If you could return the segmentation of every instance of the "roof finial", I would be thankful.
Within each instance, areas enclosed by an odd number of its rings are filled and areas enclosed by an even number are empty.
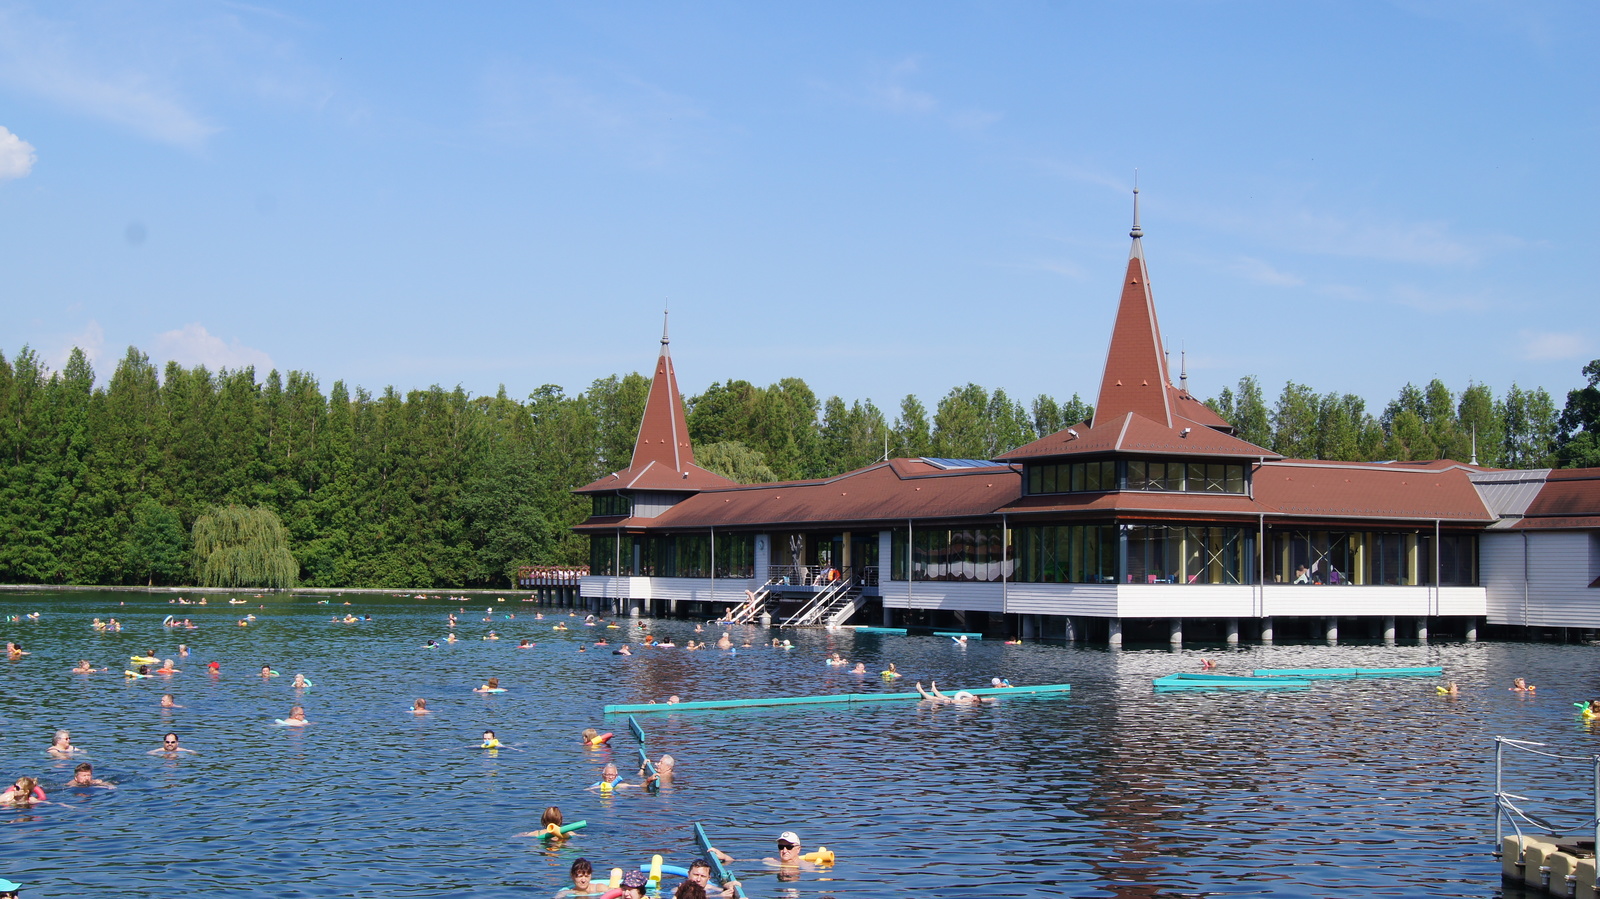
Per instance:
[[[1186,347],[1181,347],[1180,352],[1180,389],[1186,391],[1187,374],[1186,371]]]
[[[661,343],[664,347],[669,344],[668,329],[668,317],[669,313],[665,303],[664,305],[663,316],[663,335],[661,339]]]
[[[1142,231],[1139,221],[1139,213],[1138,200],[1139,190],[1137,186],[1137,169],[1135,169],[1134,180],[1135,185],[1133,189],[1134,199],[1134,207],[1133,224],[1130,234],[1131,238],[1138,239],[1142,237]]]

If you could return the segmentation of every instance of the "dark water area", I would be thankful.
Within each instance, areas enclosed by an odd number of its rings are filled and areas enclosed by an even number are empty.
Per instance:
[[[599,872],[640,866],[655,852],[678,866],[699,855],[690,824],[701,821],[755,897],[1006,896],[1140,897],[1301,896],[1491,897],[1505,895],[1492,849],[1493,736],[1539,740],[1568,755],[1596,753],[1596,737],[1571,704],[1600,694],[1593,647],[1500,643],[1122,649],[974,642],[963,648],[944,638],[791,630],[792,650],[764,646],[778,631],[734,629],[738,652],[640,647],[631,658],[584,645],[633,633],[593,628],[531,603],[360,596],[250,598],[246,605],[171,606],[167,596],[105,592],[0,594],[5,616],[41,613],[2,629],[32,655],[0,663],[0,776],[38,775],[51,801],[33,809],[0,809],[0,876],[24,883],[24,896],[552,896],[575,857],[588,857]],[[638,783],[626,718],[601,714],[612,703],[904,690],[934,679],[946,690],[986,685],[996,675],[1020,684],[1071,683],[1070,695],[1006,699],[981,709],[898,703],[638,715],[654,755],[674,754],[680,773],[661,793],[587,791],[610,759]],[[1197,669],[1205,656],[1229,674],[1260,667],[1443,666],[1463,693],[1441,697],[1434,678],[1324,681],[1305,691],[1155,694],[1152,677]],[[1507,781],[1543,815],[1572,824],[1588,816],[1590,775],[1584,770],[1518,762]],[[839,854],[834,867],[782,883],[759,863],[785,829]],[[63,727],[116,791],[62,790],[77,760],[50,760],[43,750]],[[589,825],[559,848],[525,836],[548,804]],[[191,647],[178,675],[129,681],[130,655],[176,656],[179,642]],[[169,729],[197,753],[175,760],[148,755]],[[695,623],[650,619],[649,631],[682,645]],[[582,749],[577,735],[587,726],[618,734],[604,751]],[[830,651],[867,664],[865,679],[823,664]],[[426,651],[425,640],[445,637],[451,610],[462,642]],[[305,706],[310,727],[276,726],[295,703]],[[113,671],[81,676],[68,671],[82,657]],[[120,634],[95,634],[92,617],[122,620]],[[1540,686],[1533,698],[1506,690],[1517,675]],[[509,747],[491,753],[477,746],[486,727]],[[890,686],[875,674],[892,661],[907,677]],[[193,619],[197,630],[163,628],[167,614]],[[358,625],[328,622],[347,611],[375,619]],[[494,675],[507,693],[471,692]],[[428,698],[432,715],[410,715],[413,698]],[[315,682],[301,694],[289,685],[296,672]],[[158,708],[166,691],[184,708]]]

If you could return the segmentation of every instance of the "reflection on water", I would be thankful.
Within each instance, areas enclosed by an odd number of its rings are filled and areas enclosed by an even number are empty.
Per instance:
[[[0,875],[25,883],[27,897],[104,895],[473,896],[550,895],[580,854],[601,873],[645,864],[654,852],[681,866],[697,855],[689,824],[699,820],[736,862],[752,896],[891,896],[915,889],[943,896],[1500,896],[1491,848],[1492,736],[1538,738],[1569,754],[1594,752],[1595,733],[1576,722],[1571,703],[1600,691],[1584,670],[1590,648],[1505,644],[1207,648],[1229,674],[1260,667],[1443,665],[1463,695],[1437,696],[1433,678],[1324,682],[1305,692],[1153,694],[1151,678],[1197,667],[1201,651],[1069,648],[846,633],[788,632],[794,650],[765,648],[771,631],[736,628],[734,637],[758,644],[735,653],[635,647],[632,658],[580,646],[606,635],[614,645],[631,631],[594,629],[525,602],[473,603],[348,596],[365,624],[329,624],[339,607],[304,597],[182,607],[138,594],[0,594],[7,615],[39,610],[42,620],[3,625],[33,655],[3,663],[3,776],[39,775],[53,802],[31,810],[0,810]],[[631,775],[638,758],[624,719],[602,717],[603,704],[907,689],[918,678],[949,689],[982,685],[995,675],[1019,684],[1072,683],[1068,697],[1010,698],[983,709],[896,704],[640,715],[654,758],[668,752],[680,761],[676,780],[659,794],[588,792],[607,760]],[[835,868],[783,884],[759,864],[784,829],[839,853]],[[43,752],[56,728],[67,728],[114,791],[63,790],[77,760],[49,760]],[[1518,784],[1580,817],[1587,793],[1582,773],[1551,777],[1525,764]],[[131,655],[175,656],[180,641],[193,649],[178,675],[130,681],[119,675]],[[513,835],[535,829],[547,804],[589,825],[561,847]],[[891,661],[909,676],[893,685],[822,663],[833,650],[877,673]],[[170,729],[196,754],[173,759],[147,755]],[[578,734],[589,725],[618,733],[606,750],[583,750]],[[651,630],[682,645],[694,624],[654,620]],[[428,651],[453,609],[461,642]],[[305,706],[309,728],[274,726],[296,703]],[[89,620],[115,616],[127,625],[121,634],[94,634]],[[165,630],[160,620],[179,608],[200,630]],[[1534,699],[1505,689],[1516,675],[1540,684]],[[114,670],[89,676],[67,673],[80,657]],[[482,730],[493,729],[506,749],[480,749]],[[508,693],[471,692],[493,675]],[[427,697],[432,715],[409,714],[413,698]],[[295,672],[315,682],[303,692],[289,686]],[[165,691],[184,708],[159,709]]]

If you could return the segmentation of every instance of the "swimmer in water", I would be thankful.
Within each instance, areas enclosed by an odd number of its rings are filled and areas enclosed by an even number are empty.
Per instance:
[[[279,676],[279,673],[272,669],[267,665],[263,665],[260,672],[260,676],[264,679]]]
[[[70,670],[72,673],[83,674],[102,672],[109,670],[105,668],[96,668],[87,660],[80,660],[79,665]]]
[[[534,648],[532,647],[536,644],[532,644],[528,639],[522,639],[519,644],[518,649]]]
[[[601,780],[587,789],[596,790],[602,793],[608,793],[635,785],[628,783],[621,778],[617,766],[613,763],[608,763],[603,768]]]
[[[501,742],[496,737],[494,731],[490,730],[486,730],[483,734],[481,748],[490,749],[496,749],[502,746]]]
[[[481,639],[488,640],[498,640],[500,639],[496,632],[491,630]]]
[[[498,677],[489,677],[487,683],[477,688],[472,692],[485,693],[505,692],[499,685]]]
[[[282,723],[288,726],[303,726],[309,724],[302,706],[297,705],[292,708],[288,718],[284,719]]]
[[[622,655],[627,656],[632,654],[629,646],[625,644],[613,651],[613,655]]]
[[[647,777],[647,769],[641,766],[640,775],[646,777],[643,785],[647,787],[653,785],[670,784],[675,770],[675,758],[669,754],[664,754],[655,765],[655,774]]]
[[[410,713],[418,715],[430,714],[427,705],[427,701],[423,698],[416,698]]]
[[[300,672],[294,675],[291,685],[294,689],[305,689],[313,685]]]
[[[452,644],[459,641],[457,641],[456,633],[452,632],[447,635],[446,643]]]
[[[558,806],[550,806],[545,809],[541,816],[540,829],[533,831],[517,834],[515,836],[551,836],[550,825],[554,825],[558,832],[565,822],[562,813]],[[566,839],[567,834],[558,834],[557,838]]]
[[[734,645],[729,631],[724,631],[718,640],[716,645],[720,649],[731,649]]]
[[[438,648],[438,644],[435,640],[430,638],[424,646],[423,648],[428,649],[434,649]]]
[[[181,672],[181,669],[176,669],[172,659],[168,659],[163,662],[161,667],[157,669],[156,674],[168,675]]]
[[[1212,660],[1203,658],[1200,662],[1200,666],[1202,670],[1212,670],[1216,668],[1216,663]]]
[[[952,696],[948,696],[939,691],[935,682],[930,680],[931,692],[924,690],[919,681],[916,685],[916,689],[924,699],[938,704],[977,705],[983,702],[993,702],[993,698],[979,697],[965,690],[958,691]]]
[[[62,729],[56,732],[52,743],[45,752],[52,758],[66,758],[83,751],[72,745],[69,730]]]
[[[38,785],[37,779],[26,776],[18,778],[10,788],[0,794],[0,804],[10,805],[15,807],[26,808],[45,801],[44,791]]]
[[[572,887],[563,889],[557,893],[557,899],[563,899],[570,896],[587,896],[596,895],[607,891],[610,887],[600,887],[592,883],[593,868],[591,863],[585,858],[580,857],[573,862],[569,872],[572,883]]]
[[[147,754],[174,758],[182,754],[192,754],[196,751],[179,746],[179,737],[175,733],[169,732],[164,737],[160,748],[150,750]]]
[[[160,701],[160,707],[163,709],[179,709],[183,707],[175,703],[173,695],[169,693],[163,695]]]
[[[861,662],[857,662],[851,672],[853,674],[860,675],[864,675],[867,673],[865,664]]]
[[[76,766],[73,778],[67,783],[68,787],[75,788],[98,787],[109,789],[116,789],[115,785],[107,781],[94,777],[92,765],[86,761]]]
[[[894,662],[889,662],[887,669],[882,672],[882,676],[887,679],[893,679],[898,678],[902,675],[897,670]]]
[[[1513,685],[1509,689],[1515,692],[1522,692],[1531,693],[1536,691],[1536,686],[1526,683],[1524,679],[1520,677],[1515,679]]]
[[[1006,679],[998,677],[991,678],[991,686],[997,688],[1011,688],[1013,685]]]
[[[1441,691],[1444,695],[1455,696],[1459,696],[1459,689],[1457,683],[1453,680],[1448,682],[1447,686]]]

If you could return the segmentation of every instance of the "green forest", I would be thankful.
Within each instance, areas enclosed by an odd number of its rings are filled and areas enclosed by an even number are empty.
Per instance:
[[[9,359],[0,352],[0,583],[125,585],[214,583],[242,565],[273,572],[270,582],[332,587],[505,587],[524,564],[583,564],[588,548],[569,528],[588,515],[589,501],[570,490],[627,465],[650,383],[638,373],[601,378],[576,395],[546,384],[525,397],[470,395],[461,388],[371,392],[336,381],[325,392],[313,374],[157,366],[132,347],[103,381],[80,350],[57,372],[26,346]],[[787,378],[766,387],[731,379],[685,400],[697,462],[746,483],[827,476],[869,464],[885,455],[989,458],[1085,419],[1092,411],[1076,393],[1066,401],[1042,395],[1027,403],[971,383],[951,389],[930,409],[912,394],[891,415],[868,400],[819,399],[801,378]],[[1250,376],[1208,401],[1247,440],[1291,457],[1355,460],[1471,459],[1496,467],[1600,466],[1600,360],[1595,360],[1560,408],[1545,390],[1510,387],[1502,396],[1477,383],[1457,392],[1436,380],[1420,388],[1409,384],[1377,415],[1358,397],[1288,383],[1271,403]],[[227,544],[227,534],[266,534],[268,549]]]

